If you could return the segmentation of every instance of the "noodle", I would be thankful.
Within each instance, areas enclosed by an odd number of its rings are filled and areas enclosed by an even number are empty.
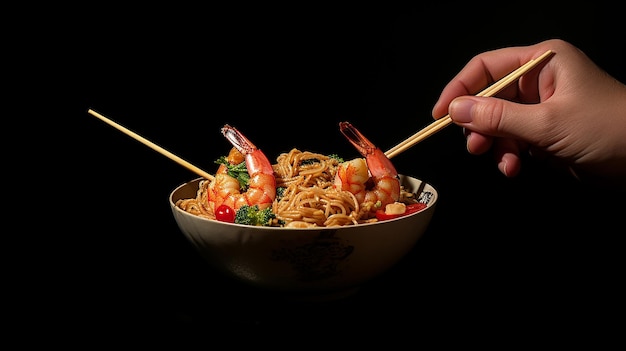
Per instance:
[[[277,163],[273,165],[276,181],[276,186],[285,188],[284,193],[273,202],[272,209],[278,220],[284,221],[285,226],[305,227],[313,225],[318,226],[325,226],[355,224],[359,221],[355,216],[359,214],[359,205],[354,195],[346,191],[339,191],[334,188],[334,177],[340,162],[337,158],[307,151],[303,152],[294,148],[288,153],[282,153],[277,158]]]
[[[196,198],[178,200],[175,205],[187,212],[203,217],[211,219],[215,219],[215,215],[212,209],[208,205],[208,199],[206,190],[210,181],[206,180],[200,181],[198,190]]]
[[[272,210],[276,216],[274,225],[279,226],[302,228],[314,226],[326,227],[352,225],[369,222],[377,220],[373,214],[376,209],[374,202],[359,204],[354,194],[348,191],[338,190],[334,188],[334,178],[341,160],[333,157],[312,152],[302,151],[295,148],[287,153],[282,153],[276,158],[276,163],[272,165],[276,181],[276,188],[285,188],[281,195],[277,195],[272,204]],[[209,205],[207,195],[208,180],[202,180],[195,198],[178,200],[176,205],[187,212],[215,220],[215,215]]]

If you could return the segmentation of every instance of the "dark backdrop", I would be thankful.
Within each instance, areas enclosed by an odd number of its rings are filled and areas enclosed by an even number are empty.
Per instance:
[[[39,49],[35,90],[51,99],[36,125],[50,139],[42,149],[52,181],[46,186],[47,214],[53,214],[45,228],[55,227],[61,234],[46,238],[44,251],[52,256],[32,280],[47,293],[42,313],[25,314],[30,320],[65,315],[90,330],[115,333],[124,325],[210,325],[282,328],[296,324],[310,326],[315,318],[328,327],[347,325],[374,326],[397,321],[400,311],[416,325],[472,327],[476,318],[487,318],[489,328],[504,328],[525,319],[546,330],[554,324],[583,325],[605,317],[617,298],[615,277],[623,260],[616,249],[624,225],[615,217],[623,206],[618,195],[583,185],[537,161],[528,160],[519,178],[504,179],[489,156],[468,156],[461,130],[453,125],[393,159],[400,172],[423,179],[439,189],[441,200],[430,229],[403,262],[347,300],[318,306],[284,304],[256,291],[249,291],[215,274],[207,267],[177,229],[167,203],[168,192],[195,175],[86,113],[90,107],[211,173],[214,160],[231,148],[218,130],[226,123],[236,126],[271,157],[292,148],[357,156],[338,130],[338,121],[350,121],[383,149],[388,149],[432,121],[430,111],[444,85],[474,54],[499,47],[530,44],[553,37],[571,41],[617,78],[625,82],[625,32],[616,19],[617,9],[593,4],[582,9],[530,7],[513,11],[439,2],[425,5],[240,5],[113,7],[106,3],[77,8],[41,29],[32,44]],[[37,167],[36,177],[48,177]]]

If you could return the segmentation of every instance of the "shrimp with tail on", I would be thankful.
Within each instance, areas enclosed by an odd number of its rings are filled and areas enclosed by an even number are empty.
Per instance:
[[[351,192],[361,204],[371,204],[372,211],[383,208],[387,205],[396,203],[400,197],[401,188],[398,173],[388,157],[349,122],[341,122],[339,126],[342,133],[355,147],[364,158],[358,158],[342,163],[339,167],[335,176],[334,185],[337,189],[344,190]]]
[[[237,165],[244,161],[249,175],[247,184],[242,185],[238,179],[228,174],[228,166],[222,163],[216,172],[214,180],[208,186],[208,198],[209,206],[215,210],[222,205],[226,205],[236,211],[243,205],[258,205],[261,210],[270,207],[276,196],[276,181],[271,163],[264,153],[259,149],[239,131],[234,127],[227,124],[221,130],[222,134],[234,145],[226,159],[230,165]]]

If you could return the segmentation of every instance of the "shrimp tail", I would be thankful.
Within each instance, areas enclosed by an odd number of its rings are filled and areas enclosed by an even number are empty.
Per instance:
[[[359,152],[363,156],[367,159],[369,171],[384,170],[389,174],[393,174],[397,175],[397,171],[389,158],[377,147],[349,122],[340,122],[339,126],[342,133],[348,140]]]
[[[244,155],[250,154],[257,149],[256,146],[241,133],[235,128],[227,124],[221,129],[222,134],[226,137],[237,150]]]
[[[340,122],[339,126],[342,133],[348,140],[363,156],[366,156],[373,153],[376,148],[372,142],[371,142],[359,131],[349,122]]]

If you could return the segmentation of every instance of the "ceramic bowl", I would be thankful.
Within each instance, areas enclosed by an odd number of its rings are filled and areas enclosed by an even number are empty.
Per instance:
[[[293,228],[250,226],[221,222],[200,217],[186,212],[175,205],[176,200],[195,197],[198,190],[200,179],[196,179],[176,187],[169,196],[169,203],[176,222],[180,230],[212,267],[234,279],[258,288],[292,297],[328,299],[349,295],[357,291],[361,285],[391,268],[411,250],[426,230],[433,215],[439,195],[433,186],[413,177],[401,175],[401,182],[406,188],[420,197],[427,207],[416,213],[390,220],[372,223],[339,227]]]

